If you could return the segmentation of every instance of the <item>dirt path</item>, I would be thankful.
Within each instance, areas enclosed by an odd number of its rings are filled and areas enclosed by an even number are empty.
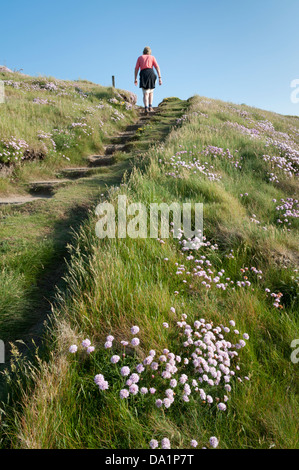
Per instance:
[[[0,204],[4,204],[3,205],[7,204],[11,204],[15,205],[20,204],[24,204],[28,202],[31,202],[38,199],[44,199],[48,197],[46,196],[34,196],[30,195],[22,196],[17,195],[15,196],[0,197]]]

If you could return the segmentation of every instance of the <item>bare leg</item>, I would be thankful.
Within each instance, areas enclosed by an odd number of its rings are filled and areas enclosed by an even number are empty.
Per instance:
[[[149,105],[149,94],[146,92],[143,93],[143,99],[144,105],[147,109]]]
[[[152,91],[149,95],[149,105],[151,105],[152,107],[153,99],[153,93]]]

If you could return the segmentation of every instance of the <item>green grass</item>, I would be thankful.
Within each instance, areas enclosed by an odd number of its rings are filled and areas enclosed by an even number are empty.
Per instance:
[[[151,202],[204,202],[204,235],[218,250],[202,246],[196,256],[206,255],[216,272],[224,269],[225,277],[235,282],[244,280],[240,269],[249,268],[247,273],[251,286],[222,289],[214,287],[208,291],[202,286],[200,278],[193,278],[185,285],[176,273],[176,262],[192,272],[193,261],[180,254],[178,242],[170,238],[163,245],[154,239],[98,239],[95,234],[96,217],[93,213],[80,227],[72,243],[64,287],[57,299],[46,340],[46,348],[34,369],[16,355],[16,377],[22,377],[22,369],[27,371],[28,385],[24,384],[21,398],[14,386],[14,375],[9,376],[12,401],[5,408],[6,415],[3,442],[7,448],[147,448],[151,439],[170,438],[173,448],[189,448],[191,439],[197,439],[199,447],[206,446],[210,436],[218,436],[220,448],[298,448],[298,405],[297,400],[298,366],[290,361],[292,339],[298,338],[298,274],[295,270],[298,262],[298,220],[294,219],[290,231],[278,224],[275,208],[281,199],[298,197],[298,186],[293,176],[290,180],[279,171],[279,183],[268,182],[269,164],[262,159],[263,154],[277,154],[277,150],[265,146],[269,131],[263,132],[259,139],[254,139],[227,125],[228,120],[251,128],[262,120],[270,120],[277,132],[290,133],[296,149],[299,143],[297,119],[246,107],[195,97],[187,103],[172,99],[166,100],[161,107],[161,114],[142,133],[143,142],[156,142],[150,149],[145,143],[143,158],[135,156],[133,171],[118,190],[108,191],[108,200],[116,206],[118,193],[126,195],[129,202],[142,202],[148,207]],[[117,367],[110,363],[111,352],[103,347],[107,333],[115,337],[114,354],[124,352],[118,341],[130,338],[130,326],[139,324],[141,345],[135,351],[129,350],[121,363],[131,366],[143,360],[149,349],[155,349],[159,356],[165,347],[177,354],[183,354],[176,323],[184,312],[188,317],[188,323],[203,317],[214,325],[225,324],[233,318],[239,331],[248,333],[250,338],[238,357],[242,377],[249,376],[250,382],[233,380],[226,413],[219,412],[214,404],[209,407],[194,393],[187,404],[178,399],[168,410],[156,408],[152,397],[138,395],[122,402],[118,391],[125,386]],[[173,170],[167,163],[177,152],[188,151],[181,156],[189,163],[195,158],[214,167],[213,171],[221,176],[220,180],[212,181],[199,172],[195,174],[185,168],[180,171],[181,178],[174,178],[165,174]],[[243,168],[236,168],[225,158],[200,155],[207,144],[239,151]],[[96,351],[87,357],[81,350],[73,356],[68,353],[69,345],[79,343],[88,336],[96,347]],[[183,111],[190,115],[182,125],[172,129],[163,145],[159,142]],[[93,381],[94,375],[103,373],[109,384],[108,391],[100,392]],[[265,291],[282,292],[281,308],[273,307],[273,300]],[[161,389],[161,380],[146,374],[143,384]],[[249,271],[252,266],[261,271],[261,278]],[[242,116],[242,111],[249,112],[251,123]],[[250,221],[254,213],[260,225]],[[169,330],[162,327],[162,322],[169,322]],[[14,395],[21,404],[16,410]],[[232,249],[235,258],[227,257]],[[175,306],[176,314],[169,312]]]
[[[4,81],[5,87],[5,103],[0,108],[0,168],[10,163],[11,171],[8,178],[6,173],[0,173],[0,195],[19,194],[26,192],[26,183],[33,180],[55,178],[58,170],[64,167],[86,165],[85,157],[92,154],[103,154],[103,146],[107,140],[107,136],[113,135],[127,124],[133,123],[137,116],[136,110],[130,106],[130,92],[101,86],[84,80],[74,81],[57,80],[50,77],[29,77],[16,73],[0,73],[0,79]],[[28,147],[21,150],[21,154],[15,154],[15,150],[11,146],[12,137],[18,141],[24,139]],[[22,165],[23,150],[26,158],[32,160],[30,164]],[[44,88],[50,84],[56,86],[53,90]],[[44,100],[38,103],[33,100]]]

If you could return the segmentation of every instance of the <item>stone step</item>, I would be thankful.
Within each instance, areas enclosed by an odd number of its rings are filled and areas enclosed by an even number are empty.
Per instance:
[[[116,162],[114,156],[106,155],[91,155],[86,159],[90,167],[94,167],[109,166]]]
[[[109,144],[104,146],[106,156],[107,155],[111,155],[116,152],[118,151],[122,152],[126,150],[126,144]]]
[[[153,111],[151,112],[147,113],[149,114],[141,113],[140,114],[140,119],[145,119],[143,118],[150,119],[152,118],[150,117],[157,115],[155,114],[159,114],[157,112]]]
[[[153,106],[152,111],[148,112],[148,114],[145,114],[145,109],[143,106],[139,111],[139,115],[141,116],[145,115],[149,116],[147,115],[153,115],[159,112],[160,111],[158,107],[154,107]]]
[[[125,131],[123,132],[116,137],[122,137],[120,136],[127,137],[134,137],[135,135],[135,131]]]
[[[97,172],[97,168],[87,167],[78,167],[76,168],[65,168],[61,170],[60,170],[58,174],[60,174],[69,178],[73,179],[80,178],[93,175]]]

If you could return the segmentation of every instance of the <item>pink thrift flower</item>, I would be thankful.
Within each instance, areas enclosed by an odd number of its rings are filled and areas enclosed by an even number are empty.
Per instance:
[[[128,376],[130,373],[130,371],[129,367],[125,366],[121,368],[121,375],[124,376]]]
[[[124,389],[120,390],[120,397],[121,399],[128,398],[129,396],[129,391],[127,389]]]
[[[149,356],[145,358],[143,362],[144,365],[150,365],[153,361],[153,356]]]
[[[138,364],[136,367],[136,369],[139,374],[143,372],[145,369],[143,365],[144,364]]]
[[[227,407],[226,406],[225,404],[221,402],[221,403],[218,404],[218,409],[221,411],[225,411]]]
[[[170,379],[171,377],[171,373],[167,371],[163,371],[161,375],[162,377],[162,378],[166,379]]]
[[[130,377],[130,378],[133,384],[134,383],[138,383],[139,381],[139,375],[135,373],[133,373]]]
[[[165,407],[165,408],[169,408],[171,405],[171,400],[169,398],[165,398],[163,401],[163,403]]]
[[[133,338],[131,342],[132,346],[134,346],[134,347],[139,345],[140,341],[138,338]]]
[[[99,389],[103,391],[108,389],[109,387],[109,386],[108,382],[104,380],[105,381],[100,382],[99,385]]]
[[[211,446],[211,447],[215,448],[217,447],[219,443],[218,439],[214,436],[212,436],[209,441]]]
[[[138,326],[133,326],[131,329],[131,333],[134,335],[139,333],[140,330]]]
[[[179,380],[179,381],[181,384],[185,384],[187,382],[188,378],[189,377],[185,374],[182,374]]]
[[[111,363],[116,364],[118,361],[119,363],[120,358],[121,357],[117,355],[113,355],[111,358]]]
[[[170,449],[171,447],[170,442],[168,438],[164,438],[163,440],[162,438],[161,445],[162,449]]]
[[[94,379],[94,382],[98,385],[105,380],[103,375],[101,374],[97,374]]]
[[[165,392],[166,397],[169,398],[173,397],[174,393],[175,392],[171,389],[167,389]]]
[[[138,392],[139,388],[137,384],[133,383],[129,388],[129,392],[133,395],[136,395]]]
[[[158,444],[159,445],[157,440],[153,439],[152,439],[149,444],[152,450],[153,449],[158,448]]]

